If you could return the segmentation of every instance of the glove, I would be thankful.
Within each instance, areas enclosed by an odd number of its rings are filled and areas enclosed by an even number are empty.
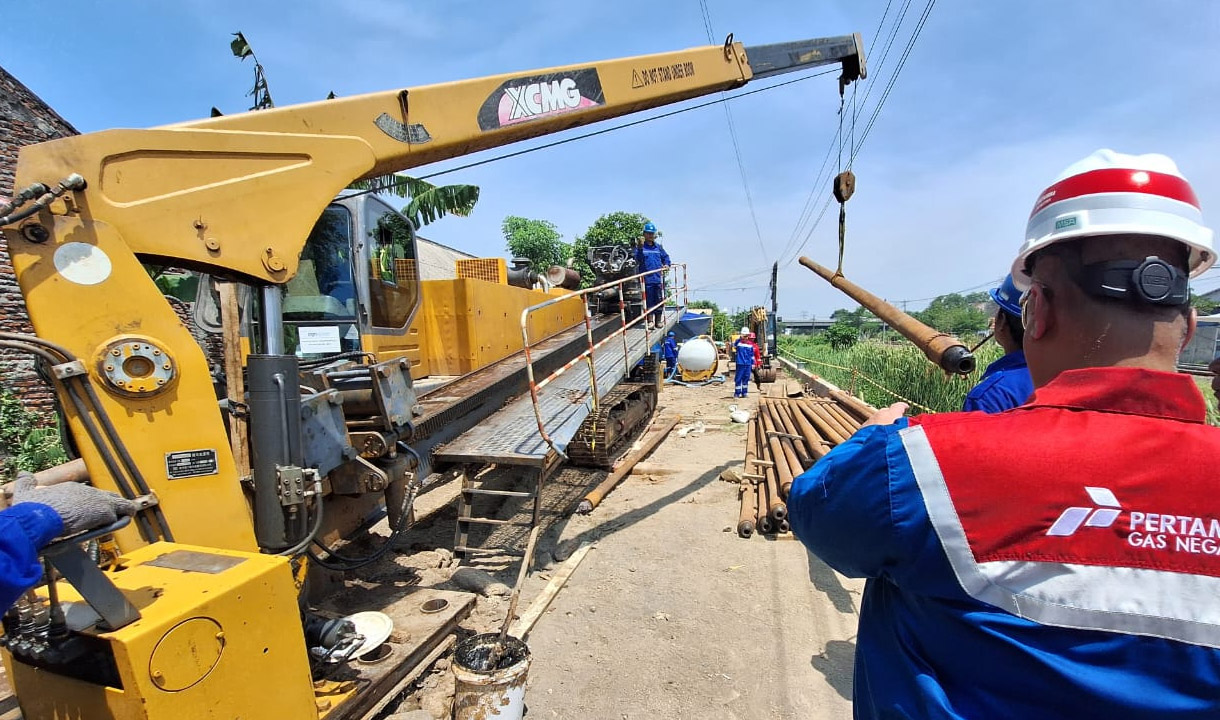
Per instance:
[[[134,515],[138,509],[136,504],[113,493],[75,482],[68,482],[46,487],[39,487],[33,473],[21,471],[14,482],[14,504],[29,502],[42,504],[51,507],[62,519],[65,535],[71,535],[114,523],[121,516]]]

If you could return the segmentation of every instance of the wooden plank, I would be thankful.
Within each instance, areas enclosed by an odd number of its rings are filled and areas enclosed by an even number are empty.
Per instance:
[[[520,639],[524,639],[563,587],[587,554],[595,546],[585,543],[576,549],[550,581],[543,591],[531,604],[515,623],[510,627],[509,634]]]
[[[240,407],[245,401],[245,395],[241,348],[240,312],[237,286],[234,282],[221,281],[217,283],[219,292],[226,385],[226,396],[232,407]],[[251,462],[248,439],[248,421],[244,412],[229,416],[231,446],[239,478],[251,475]]]

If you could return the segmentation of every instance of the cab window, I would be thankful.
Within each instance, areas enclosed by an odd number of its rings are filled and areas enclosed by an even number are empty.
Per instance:
[[[393,329],[404,328],[411,319],[419,299],[420,285],[416,259],[414,234],[409,222],[399,214],[371,197],[365,206],[365,220],[366,244],[370,266],[369,277],[370,317],[372,326]]]
[[[351,217],[347,208],[332,204],[325,210],[308,238],[301,256],[298,272],[286,285],[283,314],[285,320],[350,320],[356,317],[356,295],[352,269]]]

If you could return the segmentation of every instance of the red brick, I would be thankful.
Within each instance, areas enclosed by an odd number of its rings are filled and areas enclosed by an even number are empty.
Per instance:
[[[20,147],[78,133],[76,129],[15,78],[0,67],[0,198],[6,199],[12,196],[17,155]],[[49,410],[53,404],[53,393],[37,376],[28,355],[0,350],[0,374],[4,387],[16,393],[27,407],[36,410]],[[5,244],[0,243],[0,331],[26,333],[33,333]]]

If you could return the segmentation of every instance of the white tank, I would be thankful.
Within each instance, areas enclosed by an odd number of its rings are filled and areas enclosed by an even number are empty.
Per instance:
[[[684,342],[679,351],[677,361],[682,368],[689,372],[701,372],[714,368],[717,361],[717,352],[713,343],[705,337],[698,337]]]

